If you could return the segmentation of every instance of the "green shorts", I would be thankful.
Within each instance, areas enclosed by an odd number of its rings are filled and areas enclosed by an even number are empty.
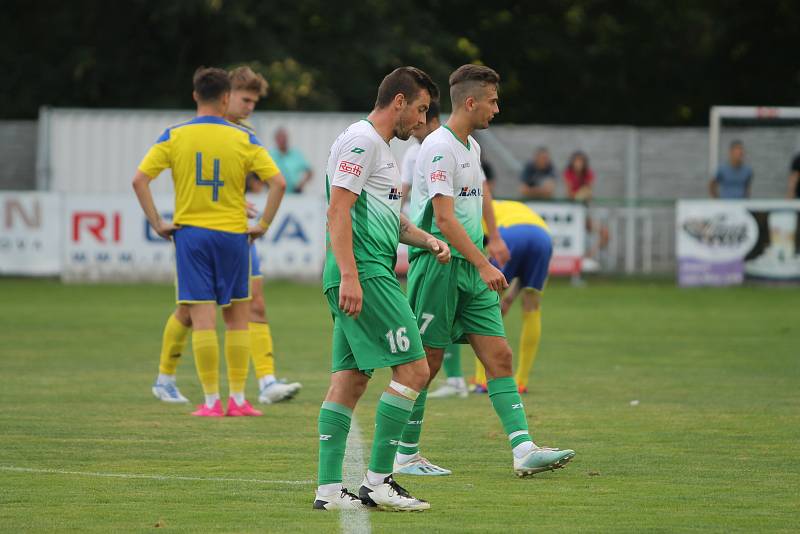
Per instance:
[[[396,277],[380,276],[361,281],[363,296],[362,310],[356,320],[348,316],[338,307],[339,295],[339,286],[333,287],[325,292],[334,322],[332,349],[332,372],[344,370],[357,369],[370,376],[374,369],[394,366],[422,359],[425,355],[416,319]]]
[[[442,265],[430,254],[423,254],[411,261],[408,276],[408,297],[412,308],[418,319],[419,328],[424,346],[434,348],[443,348],[453,343],[467,343],[466,334],[506,337],[500,306],[500,301],[498,293],[489,289],[474,266],[463,258],[452,258],[448,264]]]

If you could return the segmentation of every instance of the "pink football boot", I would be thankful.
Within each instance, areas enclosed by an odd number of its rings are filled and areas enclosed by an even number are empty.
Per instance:
[[[254,409],[246,399],[242,405],[237,405],[233,398],[229,398],[228,406],[226,415],[231,417],[246,416],[259,416],[263,415],[261,411]]]
[[[224,415],[221,404],[221,402],[218,398],[213,407],[209,408],[205,404],[199,405],[197,410],[190,415],[196,416],[205,417],[223,417]]]

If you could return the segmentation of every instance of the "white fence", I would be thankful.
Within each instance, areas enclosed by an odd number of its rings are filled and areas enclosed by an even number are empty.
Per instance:
[[[191,111],[116,110],[96,110],[43,108],[40,114],[39,140],[37,154],[37,189],[65,193],[129,193],[130,181],[139,163],[151,145],[166,128],[189,119],[195,114]],[[324,196],[324,172],[330,147],[335,138],[350,124],[367,115],[356,113],[256,112],[251,121],[261,141],[269,148],[273,146],[273,137],[278,128],[283,127],[288,131],[290,145],[300,150],[308,160],[314,174],[308,190],[311,195]],[[166,170],[153,185],[153,192],[169,193],[173,191],[170,172]],[[408,142],[394,140],[391,144],[393,151],[400,162]]]

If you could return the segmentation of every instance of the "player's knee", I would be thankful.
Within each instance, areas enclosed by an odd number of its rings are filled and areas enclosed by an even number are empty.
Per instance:
[[[424,389],[427,385],[430,377],[430,370],[426,359],[421,359],[396,367],[393,374],[393,380],[398,382],[417,391]]]

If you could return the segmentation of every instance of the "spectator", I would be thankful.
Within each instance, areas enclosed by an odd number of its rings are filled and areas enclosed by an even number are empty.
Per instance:
[[[312,175],[312,171],[307,161],[301,152],[294,148],[290,148],[288,142],[288,134],[284,128],[279,128],[275,134],[276,148],[270,149],[270,153],[284,176],[287,184],[287,193],[302,193],[305,186],[310,182]]]
[[[744,148],[743,143],[739,140],[735,140],[730,144],[729,153],[729,162],[720,166],[709,184],[710,194],[712,198],[730,199],[741,199],[750,197],[753,175],[753,171],[748,165],[744,164]]]
[[[568,197],[572,200],[587,202],[592,199],[592,187],[594,180],[594,174],[589,164],[588,156],[583,151],[576,151],[571,156],[563,175],[567,188]]]
[[[525,198],[540,199],[550,199],[554,197],[556,182],[556,173],[550,157],[549,150],[543,146],[536,149],[534,153],[533,159],[527,162],[520,176],[520,192]]]
[[[791,164],[788,182],[787,198],[792,199],[796,198],[800,200],[800,152],[794,158]]]

